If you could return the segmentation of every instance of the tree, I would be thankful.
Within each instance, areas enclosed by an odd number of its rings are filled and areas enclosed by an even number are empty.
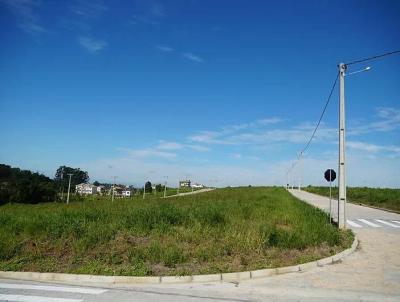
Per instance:
[[[157,192],[161,192],[164,191],[164,185],[160,184],[157,184],[155,188]]]
[[[146,193],[151,193],[152,191],[152,185],[150,181],[147,181],[145,184],[145,189]]]
[[[34,204],[42,202],[48,202],[55,201],[57,192],[54,181],[44,175],[26,170],[21,170],[18,168],[12,168],[9,166],[0,164],[0,204],[9,202],[20,203],[30,203]]]
[[[96,181],[94,182],[93,183],[94,186],[99,186],[101,184],[97,181]]]
[[[73,168],[65,166],[61,166],[57,169],[54,180],[56,181],[60,188],[60,189],[63,188],[64,192],[68,189],[69,178],[68,174],[72,174],[71,179],[71,191],[74,192],[75,190],[75,186],[81,183],[86,183],[89,181],[89,177],[88,172],[80,170],[80,168]]]

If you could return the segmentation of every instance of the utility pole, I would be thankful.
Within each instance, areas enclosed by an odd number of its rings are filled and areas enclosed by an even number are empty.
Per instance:
[[[143,195],[143,199],[145,199],[146,189],[146,181],[144,185]]]
[[[64,168],[62,168],[61,177],[61,199],[63,202],[63,195],[64,191],[63,180]]]
[[[164,187],[164,199],[166,196],[166,192],[167,184],[168,176],[166,176],[166,179]]]
[[[339,190],[338,199],[338,220],[339,228],[344,229],[346,228],[346,215],[345,211],[346,205],[346,181],[345,150],[345,105],[344,84],[344,80],[345,72],[347,67],[344,63],[340,63],[339,66],[339,163],[338,172],[339,170],[338,183]]]
[[[301,152],[299,156],[299,178],[298,188],[299,192],[301,190],[302,180],[302,159],[303,153]]]
[[[69,183],[68,187],[67,200],[67,204],[69,204],[69,198],[70,192],[71,178],[73,174],[69,173],[68,176],[69,174]]]
[[[116,176],[113,176],[113,180],[112,193],[112,202],[114,202],[114,198],[115,188],[115,184]]]

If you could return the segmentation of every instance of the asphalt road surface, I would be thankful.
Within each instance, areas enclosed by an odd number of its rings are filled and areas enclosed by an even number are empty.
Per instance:
[[[121,302],[130,301],[193,301],[197,302],[242,301],[358,301],[400,301],[400,215],[357,205],[347,204],[347,224],[357,235],[360,241],[360,249],[346,258],[343,262],[315,269],[309,272],[295,273],[245,281],[238,283],[226,283],[184,284],[169,285],[165,284],[153,285],[137,285],[121,288],[113,286],[106,288],[83,285],[79,286],[0,279],[0,301],[48,302],[109,301]],[[323,209],[329,209],[329,199],[303,191],[289,190],[293,195]]]

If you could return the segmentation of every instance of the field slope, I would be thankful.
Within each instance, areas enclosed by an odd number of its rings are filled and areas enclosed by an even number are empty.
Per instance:
[[[118,199],[112,204],[109,199],[87,199],[82,202],[73,202],[68,205],[56,203],[34,205],[10,204],[0,207],[0,270],[80,273],[114,275],[174,275],[227,272],[282,266],[309,261],[333,254],[348,247],[352,241],[352,233],[340,231],[328,223],[326,214],[298,200],[282,188],[261,187],[257,188],[235,188],[219,189],[205,193],[167,199],[153,198],[143,200],[139,197],[125,200]]]
[[[395,211],[400,213],[400,189],[380,188],[354,187],[348,187],[346,192],[348,201],[354,203],[386,209]],[[306,191],[317,194],[325,196],[329,196],[329,187],[319,187],[310,186],[303,188]],[[338,188],[333,186],[332,191],[332,196],[337,199],[338,193]]]

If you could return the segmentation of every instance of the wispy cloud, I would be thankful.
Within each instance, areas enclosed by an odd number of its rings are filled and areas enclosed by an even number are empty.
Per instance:
[[[166,15],[166,11],[164,5],[160,3],[156,2],[157,3],[153,3],[151,7],[151,13],[156,16],[159,17],[165,17]]]
[[[348,134],[351,135],[358,135],[371,132],[387,132],[395,130],[400,128],[400,110],[396,108],[388,107],[382,107],[376,109],[376,114],[377,120],[373,121],[363,121],[362,124],[355,125],[349,129]]]
[[[108,10],[108,7],[102,3],[102,1],[95,1],[77,0],[79,1],[75,1],[75,3],[70,6],[70,10],[75,14],[86,18],[96,18]]]
[[[47,31],[40,23],[39,20],[40,19],[37,11],[41,6],[41,1],[37,0],[0,0],[0,3],[2,3],[15,15],[17,19],[18,25],[22,30],[29,34],[34,35],[38,35]]]
[[[102,50],[103,49],[108,45],[106,41],[94,39],[90,37],[84,36],[82,36],[78,38],[78,40],[79,44],[91,53],[95,53]]]
[[[147,149],[139,149],[129,150],[128,153],[131,157],[136,158],[137,158],[160,157],[166,159],[175,159],[177,156],[177,154],[172,152],[163,151],[155,149],[149,148],[145,148]]]
[[[385,152],[396,153],[400,153],[400,146],[396,146],[388,145],[390,146],[372,144],[358,141],[346,141],[346,146],[352,149],[360,150],[366,152],[374,153]]]
[[[219,130],[213,131],[201,131],[188,137],[189,140],[195,142],[205,144],[232,145],[260,145],[275,142],[304,143],[309,139],[313,129],[313,125],[309,124],[302,124],[292,127],[280,129],[268,129],[271,125],[276,124],[282,121],[282,119],[275,117],[257,120],[252,122],[225,126]],[[329,142],[337,135],[337,130],[334,128],[330,128],[322,125],[316,136],[317,141],[323,139]]]
[[[157,147],[157,149],[164,150],[179,150],[184,148],[184,145],[180,143],[174,142],[163,141],[159,141],[159,143]]]
[[[164,52],[173,52],[174,50],[174,48],[167,46],[160,45],[156,46],[157,49]]]
[[[141,24],[150,25],[154,26],[159,25],[159,22],[154,19],[147,17],[139,15],[134,14],[129,21],[129,23],[134,24]]]
[[[182,53],[182,56],[185,58],[198,63],[204,63],[204,59],[192,53],[188,52],[189,53]]]

